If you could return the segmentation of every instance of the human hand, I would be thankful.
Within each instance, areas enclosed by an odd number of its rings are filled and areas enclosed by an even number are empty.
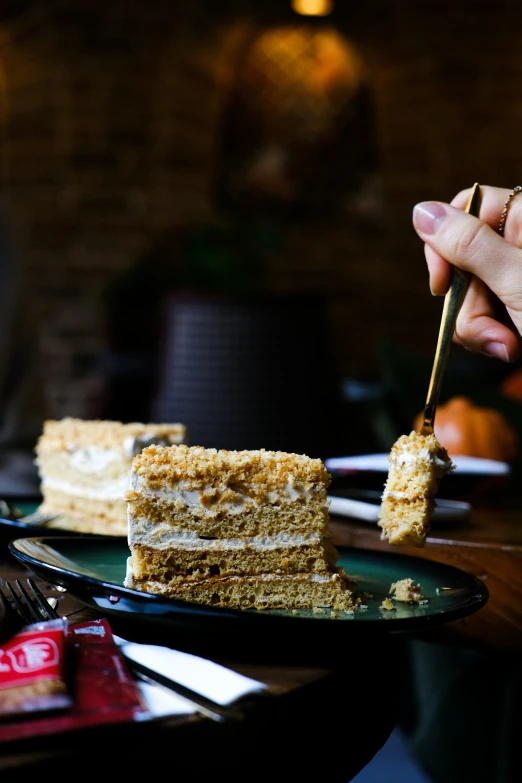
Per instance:
[[[422,202],[416,205],[413,212],[413,225],[419,236],[425,243],[425,254],[429,272],[431,292],[436,296],[444,295],[449,287],[452,265],[472,274],[466,295],[457,320],[454,341],[469,350],[496,357],[508,362],[514,361],[519,357],[522,329],[522,195],[513,198],[510,204],[502,237],[498,232],[501,215],[510,191],[502,188],[481,186],[480,219],[464,212],[473,188],[462,191],[448,204],[441,202]]]

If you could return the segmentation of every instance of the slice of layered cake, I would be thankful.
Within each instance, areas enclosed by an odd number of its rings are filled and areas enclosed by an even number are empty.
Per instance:
[[[181,423],[167,424],[122,423],[117,421],[85,420],[73,418],[58,420],[47,420],[36,446],[36,461],[41,482],[42,503],[37,511],[57,517],[46,526],[82,532],[127,536],[127,505],[123,495],[128,488],[130,470],[133,457],[151,443],[174,444],[185,442],[186,428]]]
[[[183,446],[171,447],[149,446],[133,459],[128,493],[129,544],[130,550],[124,586],[193,602],[225,607],[266,609],[272,608],[329,607],[348,610],[352,608],[352,584],[342,569],[336,567],[338,554],[330,539],[327,494],[330,477],[321,461],[307,456],[262,450],[246,451],[228,451]]]
[[[395,545],[423,546],[430,526],[430,519],[435,503],[435,498],[442,476],[455,468],[445,448],[439,444],[434,434],[422,435],[413,431],[408,435],[403,435],[395,442],[388,457],[390,466],[382,497],[378,523],[382,530],[381,538]]]

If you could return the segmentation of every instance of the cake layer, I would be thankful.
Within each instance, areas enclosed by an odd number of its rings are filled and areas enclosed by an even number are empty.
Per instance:
[[[280,541],[265,537],[226,540],[218,539],[185,538],[179,535],[168,547],[160,549],[138,546],[132,547],[131,569],[135,578],[147,581],[161,581],[167,583],[179,576],[207,577],[221,575],[254,574],[260,572],[290,573],[303,572],[325,572],[334,567],[338,557],[337,552],[329,540],[324,542],[319,536],[311,536],[307,539],[288,536]]]
[[[82,498],[101,501],[119,501],[126,510],[126,503],[124,497],[129,483],[128,468],[116,478],[107,478],[104,474],[95,476],[87,476],[82,483],[77,475],[72,480],[64,478],[55,470],[53,465],[53,470],[48,472],[53,475],[45,475],[41,482],[41,490],[45,497],[66,496],[73,498]]]
[[[383,500],[381,508],[381,515],[383,531],[382,537],[387,539],[390,544],[397,544],[415,546],[419,546],[423,544],[429,528],[428,522],[434,507],[434,500],[429,498],[421,497],[415,499],[399,500],[388,496]]]
[[[120,518],[114,518],[104,515],[98,515],[91,513],[87,515],[70,511],[65,512],[61,512],[59,516],[46,524],[46,529],[62,529],[77,532],[101,535],[111,535],[124,537],[126,535],[127,527],[126,521]],[[53,508],[53,513],[57,513]],[[43,513],[48,513],[45,509]]]
[[[130,545],[137,543],[153,546],[161,546],[177,530],[181,528],[196,535],[220,538],[232,538],[245,536],[274,535],[284,532],[291,534],[308,533],[313,530],[323,534],[327,530],[329,521],[327,504],[316,504],[300,505],[296,504],[260,506],[229,514],[222,508],[217,514],[195,513],[193,504],[189,508],[180,501],[174,504],[152,499],[137,497],[134,501],[135,494],[131,490],[124,495],[128,498],[129,535]]]
[[[97,450],[96,458],[87,461],[83,458],[88,449],[83,449],[79,451],[68,452],[62,451],[44,455],[40,453],[37,459],[37,463],[41,477],[46,482],[58,482],[63,485],[67,484],[96,487],[101,480],[105,483],[112,482],[120,482],[124,477],[126,481],[123,491],[128,490],[128,474],[131,460],[124,457],[115,450]],[[81,467],[75,458],[82,455],[82,462]]]
[[[45,420],[43,431],[37,443],[37,453],[43,455],[63,451],[71,453],[82,449],[122,454],[120,455],[129,460],[152,442],[168,445],[183,443],[186,437],[186,427],[180,423],[165,424],[147,423],[125,423],[108,420],[87,420],[68,417],[60,420]]]
[[[353,610],[353,595],[350,582],[342,572],[323,574],[315,574],[277,575],[268,573],[246,576],[211,577],[207,579],[174,581],[167,584],[161,581],[150,582],[137,580],[129,569],[124,583],[126,587],[150,593],[160,594],[167,597],[209,605],[245,609],[258,609],[279,608],[284,609],[321,607],[349,611]]]
[[[44,483],[42,487],[44,499],[39,507],[38,511],[44,514],[58,514],[57,519],[47,523],[47,527],[52,527],[87,533],[127,536],[128,527],[126,502],[120,497],[113,498],[108,496],[104,499],[74,495],[52,487]]]
[[[121,526],[126,536],[128,526],[126,505],[124,499],[101,499],[76,496],[53,489],[48,488],[44,496],[44,500],[39,509],[42,513],[50,514],[55,513],[71,514],[77,517],[84,517],[87,525],[89,525],[89,517],[98,516],[113,520]]]

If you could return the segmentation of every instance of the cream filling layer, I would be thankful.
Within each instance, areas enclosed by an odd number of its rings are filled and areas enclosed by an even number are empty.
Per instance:
[[[405,492],[393,491],[389,490],[385,490],[382,495],[382,499],[388,498],[397,499],[408,499],[412,501],[426,500],[426,497],[422,495],[417,495],[413,496]]]
[[[69,465],[82,473],[101,473],[113,462],[122,461],[130,469],[132,458],[142,451],[142,449],[153,444],[167,446],[182,443],[184,434],[164,436],[157,435],[153,432],[147,432],[140,436],[130,436],[125,438],[122,444],[122,450],[106,448],[100,448],[95,446],[79,447],[72,443],[67,443],[67,449],[70,453]]]
[[[215,516],[223,510],[231,514],[241,514],[248,510],[261,507],[267,504],[274,505],[291,503],[300,500],[309,501],[313,500],[326,502],[326,490],[321,487],[310,487],[304,483],[296,482],[290,479],[280,490],[268,492],[262,503],[258,503],[253,495],[258,491],[255,484],[247,485],[241,492],[224,484],[212,485],[204,485],[199,489],[194,489],[186,482],[180,481],[174,486],[165,485],[159,488],[151,489],[147,484],[144,478],[138,474],[131,472],[129,488],[146,498],[154,498],[176,505],[186,506],[195,511],[200,515]],[[220,500],[212,504],[212,497],[219,497],[224,491],[233,492],[233,499],[225,501]],[[202,496],[205,496],[205,503],[202,502]]]
[[[250,549],[257,551],[275,550],[281,548],[311,545],[319,543],[322,537],[319,532],[314,531],[307,535],[283,533],[271,536],[267,535],[225,539],[203,538],[193,532],[181,530],[173,531],[169,525],[160,523],[152,525],[143,519],[133,519],[129,524],[129,544],[148,546],[159,549],[179,549],[187,551],[220,550],[218,551]]]
[[[446,470],[450,468],[451,464],[451,460],[446,460],[441,458],[426,448],[414,452],[405,447],[404,450],[401,450],[398,455],[393,457],[390,461],[392,465],[401,465],[425,463],[432,464],[436,467],[442,470]]]
[[[72,452],[69,458],[69,465],[80,472],[88,474],[93,473],[102,473],[112,462],[122,461],[122,453],[115,449],[101,449],[94,447],[86,447],[77,449],[70,449]],[[124,462],[127,462],[130,469],[130,460]]]
[[[78,497],[96,500],[120,500],[125,503],[123,498],[124,494],[128,488],[128,476],[126,475],[116,480],[100,482],[94,487],[88,487],[59,479],[47,477],[43,479],[42,484],[43,491],[47,488],[58,490],[74,497]]]

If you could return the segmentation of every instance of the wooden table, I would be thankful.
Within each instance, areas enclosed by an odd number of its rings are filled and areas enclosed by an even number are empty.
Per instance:
[[[444,498],[464,500],[472,504],[469,520],[451,525],[434,524],[423,548],[404,547],[396,548],[380,538],[380,529],[374,524],[344,517],[332,517],[331,527],[334,543],[341,545],[392,551],[434,560],[458,567],[481,578],[488,587],[490,597],[485,607],[471,616],[430,631],[430,639],[518,654],[522,649],[522,487],[518,473],[508,477],[456,481],[444,478],[438,492]],[[365,487],[380,487],[381,477],[366,477]],[[346,487],[353,484],[362,485],[362,478],[355,478],[338,483]]]
[[[472,478],[444,477],[439,488],[439,497],[470,502],[472,510],[468,519],[453,525],[434,523],[424,548],[395,548],[380,538],[380,529],[373,523],[338,516],[331,520],[331,529],[335,544],[399,552],[456,566],[481,578],[489,589],[489,599],[486,605],[469,617],[430,629],[429,633],[408,639],[401,681],[401,709],[399,722],[411,752],[430,779],[437,783],[455,783],[470,780],[485,783],[495,780],[522,780],[522,763],[519,746],[522,705],[522,672],[520,654],[522,650],[522,478],[519,467],[508,477]],[[354,476],[338,483],[345,487],[383,490],[383,474],[371,476]]]
[[[347,783],[368,763],[387,740],[397,721],[400,683],[398,677],[381,677],[383,657],[393,669],[400,657],[400,640],[384,636],[379,645],[369,642],[353,645],[348,649],[321,649],[320,641],[311,655],[305,646],[295,654],[278,654],[278,649],[236,655],[219,640],[196,641],[184,636],[175,647],[205,656],[267,684],[273,697],[256,701],[247,710],[243,721],[220,724],[194,714],[148,723],[131,723],[0,745],[0,775],[3,783],[9,779],[9,772],[18,781],[22,772],[56,772],[62,777],[86,769],[103,780],[109,770],[114,775],[155,777],[159,774],[192,781],[273,779],[304,780],[314,777]],[[101,616],[68,594],[60,602],[60,611],[69,617],[69,622],[79,622]],[[31,575],[13,559],[4,556],[0,563],[0,577],[11,581]],[[127,638],[133,639],[132,628],[114,624],[114,616],[110,621],[113,631]],[[36,577],[45,594],[52,594],[52,587]]]

